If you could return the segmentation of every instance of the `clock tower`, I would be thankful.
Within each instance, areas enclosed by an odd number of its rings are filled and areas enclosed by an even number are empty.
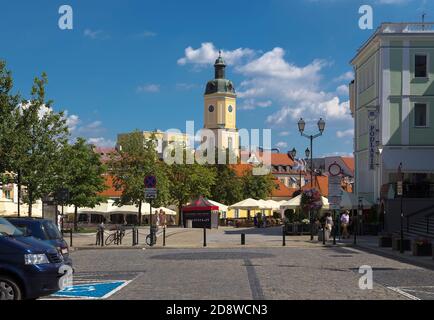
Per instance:
[[[236,95],[233,83],[225,78],[225,71],[226,65],[220,53],[214,65],[215,69],[215,76],[213,80],[208,81],[204,96],[204,128],[214,131],[215,140],[213,144],[220,150],[223,149],[230,149],[238,154],[239,146],[239,138],[238,131],[236,127]]]

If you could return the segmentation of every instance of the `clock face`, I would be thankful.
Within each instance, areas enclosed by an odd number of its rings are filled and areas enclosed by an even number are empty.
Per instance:
[[[231,105],[228,107],[228,111],[231,112],[233,111],[233,107]]]
[[[210,111],[208,112],[213,112],[214,110],[214,106],[212,105],[210,105],[208,109]]]

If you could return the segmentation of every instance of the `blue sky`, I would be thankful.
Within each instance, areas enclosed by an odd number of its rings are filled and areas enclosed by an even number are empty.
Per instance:
[[[0,59],[4,59],[13,72],[16,89],[27,97],[34,77],[45,70],[49,78],[48,97],[54,100],[55,110],[66,110],[74,136],[83,136],[100,145],[113,145],[118,133],[138,129],[145,130],[177,128],[185,131],[185,120],[194,120],[198,131],[203,125],[203,93],[206,82],[213,77],[213,63],[220,48],[228,64],[227,77],[234,82],[239,96],[238,100],[237,127],[242,128],[272,128],[273,144],[286,151],[295,147],[302,153],[309,141],[299,136],[296,124],[300,116],[308,120],[306,131],[316,131],[316,122],[321,115],[327,122],[325,134],[315,142],[314,156],[351,153],[353,121],[348,111],[348,94],[345,86],[351,78],[350,60],[359,46],[369,37],[373,30],[358,29],[359,7],[363,4],[370,4],[374,10],[374,29],[382,22],[420,21],[422,12],[426,12],[428,21],[434,20],[434,4],[420,0],[287,0],[251,1],[244,0],[194,1],[141,1],[137,0],[115,1],[11,1],[1,0],[2,16],[0,23]],[[70,4],[74,11],[74,30],[63,31],[58,28],[58,10],[61,4]]]

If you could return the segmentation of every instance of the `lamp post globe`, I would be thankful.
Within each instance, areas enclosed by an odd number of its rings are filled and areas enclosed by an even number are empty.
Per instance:
[[[309,158],[310,156],[310,150],[308,147],[305,151],[306,158]]]
[[[298,123],[298,128],[301,134],[302,132],[303,134],[305,127],[305,120],[304,122],[303,118],[300,118],[299,122]]]
[[[293,148],[290,153],[293,159],[295,159],[297,152],[295,148]]]
[[[318,126],[318,128],[321,134],[324,132],[325,128],[325,122],[321,117],[317,124]]]

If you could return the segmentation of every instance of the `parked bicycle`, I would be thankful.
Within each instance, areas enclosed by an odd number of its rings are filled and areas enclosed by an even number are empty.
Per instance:
[[[107,245],[107,246],[113,243],[115,244],[119,244],[123,241],[122,240],[125,235],[125,229],[123,228],[118,228],[107,237],[105,241],[105,245]]]
[[[148,246],[152,246],[156,244],[157,241],[156,230],[152,228],[150,232],[151,233],[146,236],[146,243]]]

